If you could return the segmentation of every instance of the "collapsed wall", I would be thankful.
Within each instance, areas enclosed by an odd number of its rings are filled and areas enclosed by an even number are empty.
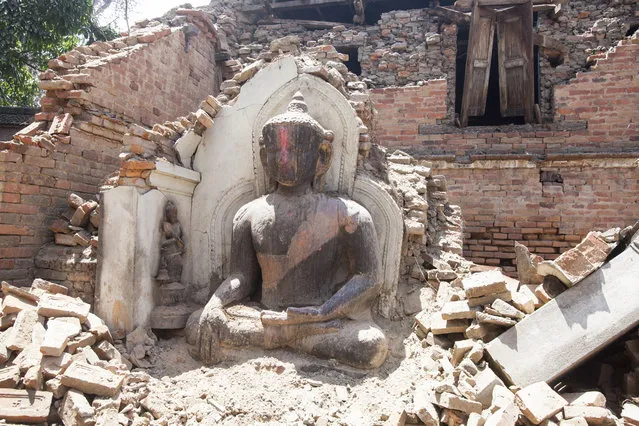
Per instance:
[[[216,62],[218,46],[214,27],[206,15],[195,12],[189,15],[181,15],[164,24],[153,22],[132,30],[131,34],[108,42],[97,42],[89,46],[81,46],[50,61],[49,69],[40,74],[40,86],[46,93],[41,100],[42,112],[36,114],[34,123],[14,135],[13,140],[0,142],[0,276],[17,284],[28,284],[34,277],[34,260],[41,246],[54,240],[49,226],[67,207],[66,196],[72,191],[86,199],[94,199],[104,178],[118,169],[120,163],[118,156],[125,141],[124,134],[132,123],[152,124],[190,112],[199,103],[202,92],[216,93],[223,67]],[[42,255],[47,258],[38,264],[38,273],[47,278],[78,283],[78,294],[92,300],[95,270],[93,265],[92,280],[80,275],[87,274],[86,266],[53,265],[49,258],[55,248]],[[58,250],[58,254],[67,259],[83,259],[82,249]],[[96,259],[94,253],[87,258]]]

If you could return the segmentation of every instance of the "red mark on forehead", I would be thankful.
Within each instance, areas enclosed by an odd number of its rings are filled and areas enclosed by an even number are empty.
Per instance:
[[[280,146],[280,159],[279,157],[280,164],[285,164],[289,162],[289,131],[287,127],[282,127],[278,129]]]

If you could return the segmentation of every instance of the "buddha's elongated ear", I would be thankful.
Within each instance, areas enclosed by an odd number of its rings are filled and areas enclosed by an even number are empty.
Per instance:
[[[260,135],[258,145],[259,143],[259,156],[263,167],[266,168],[267,166],[266,146],[265,145],[263,136],[261,136]]]
[[[319,154],[317,163],[316,168],[316,176],[320,176],[326,173],[330,167],[333,154],[333,149],[331,143],[325,140],[326,141],[321,142],[318,148]]]

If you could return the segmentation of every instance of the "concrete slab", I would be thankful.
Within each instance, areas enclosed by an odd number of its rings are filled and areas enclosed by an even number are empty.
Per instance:
[[[541,381],[552,381],[584,361],[618,337],[639,323],[639,299],[636,295],[639,287],[639,238],[635,236],[634,242],[622,253],[586,278],[551,301],[488,344],[485,352],[494,368],[508,381],[522,387]]]

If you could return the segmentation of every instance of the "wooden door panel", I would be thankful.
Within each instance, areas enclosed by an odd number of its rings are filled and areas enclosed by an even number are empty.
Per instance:
[[[526,4],[519,5],[499,13],[496,20],[498,43],[498,56],[500,91],[500,105],[501,115],[505,117],[524,116],[527,122],[534,122],[534,78],[533,55],[532,18],[532,4],[529,0]]]
[[[485,111],[495,29],[496,13],[490,9],[479,7],[476,1],[471,20],[463,93],[462,99],[461,120],[462,127],[466,125],[468,116],[483,116]]]

